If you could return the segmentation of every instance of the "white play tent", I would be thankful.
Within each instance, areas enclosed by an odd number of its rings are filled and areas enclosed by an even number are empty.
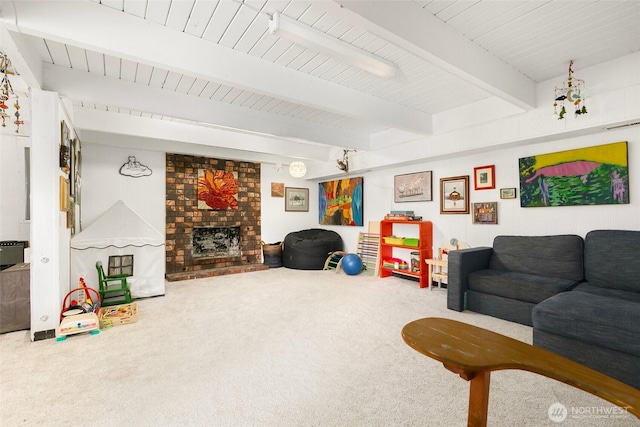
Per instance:
[[[110,255],[134,255],[133,276],[128,279],[130,286],[132,297],[137,298],[164,295],[165,291],[165,281],[164,277],[165,243],[164,236],[146,221],[132,210],[122,201],[118,201],[87,228],[74,236],[71,240],[71,280],[77,283],[80,277],[84,278],[88,286],[98,289],[98,277],[95,265],[97,261],[102,261],[106,274]]]

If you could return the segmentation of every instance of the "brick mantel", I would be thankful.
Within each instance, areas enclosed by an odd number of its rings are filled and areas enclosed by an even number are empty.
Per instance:
[[[224,271],[234,272],[242,272],[244,267],[249,271],[255,269],[255,265],[261,263],[261,217],[260,164],[167,153],[166,158],[166,266],[167,278],[176,277],[193,277],[210,276],[219,274],[209,270],[219,270],[222,275]],[[197,189],[198,173],[199,169],[223,170],[238,173],[238,210],[207,210],[198,208]],[[207,227],[209,226],[236,226],[241,228],[241,255],[226,257],[192,257],[192,237],[193,227]]]

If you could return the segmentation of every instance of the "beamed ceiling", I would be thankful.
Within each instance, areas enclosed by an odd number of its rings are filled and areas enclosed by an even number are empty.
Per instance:
[[[300,158],[313,162],[331,162],[345,147],[371,153],[405,139],[428,138],[440,131],[437,118],[460,109],[486,109],[489,104],[504,117],[537,109],[536,88],[540,83],[566,75],[569,60],[574,60],[577,75],[580,70],[640,51],[640,1],[463,1],[419,0],[411,1],[133,0],[19,1],[0,1],[4,51],[21,54],[12,60],[28,85],[59,93],[72,107],[75,126],[81,141],[176,152],[195,153],[209,146],[225,157],[280,164]],[[380,77],[269,33],[267,24],[275,12],[393,63],[397,71],[393,77]]]

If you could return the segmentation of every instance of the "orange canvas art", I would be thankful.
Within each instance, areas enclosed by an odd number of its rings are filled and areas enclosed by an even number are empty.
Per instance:
[[[237,172],[233,172],[218,170],[199,169],[198,178],[198,209],[221,210],[238,209],[238,189]]]

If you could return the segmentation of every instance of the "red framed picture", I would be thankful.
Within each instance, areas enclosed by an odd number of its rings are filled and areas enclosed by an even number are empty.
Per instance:
[[[483,166],[474,168],[474,189],[476,190],[495,189],[495,165],[490,165],[488,166]]]

